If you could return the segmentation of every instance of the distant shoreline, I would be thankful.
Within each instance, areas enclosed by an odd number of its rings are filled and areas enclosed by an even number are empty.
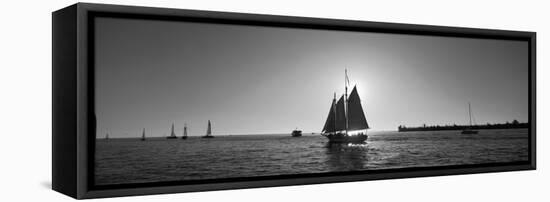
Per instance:
[[[447,125],[443,126],[437,125],[428,126],[424,125],[425,126],[415,127],[399,126],[398,128],[398,132],[402,132],[423,131],[438,131],[457,130],[474,129],[472,130],[489,129],[510,129],[529,128],[530,124],[528,123],[520,123],[515,120],[511,123],[488,124],[482,125]]]

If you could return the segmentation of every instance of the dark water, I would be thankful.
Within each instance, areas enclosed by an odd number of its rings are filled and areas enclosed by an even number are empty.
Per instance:
[[[211,139],[191,137],[186,140],[167,140],[163,138],[152,138],[142,142],[137,139],[121,139],[97,140],[96,151],[95,179],[97,185],[186,180],[277,175],[308,173],[414,167],[524,161],[528,161],[528,129],[508,129],[506,130],[481,130],[477,135],[463,135],[458,131],[418,132],[408,132],[404,133],[388,132],[369,133],[367,144],[359,145],[328,145],[326,138],[319,135],[308,135],[298,138],[276,135],[230,136],[221,136]]]

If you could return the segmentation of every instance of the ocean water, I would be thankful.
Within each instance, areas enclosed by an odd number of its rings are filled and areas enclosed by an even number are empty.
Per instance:
[[[463,135],[458,131],[408,132],[371,132],[366,144],[330,145],[324,136],[307,134],[298,138],[280,135],[217,136],[211,139],[192,137],[185,140],[177,139],[151,138],[144,142],[137,139],[112,139],[106,140],[98,139],[96,143],[95,166],[95,184],[100,185],[170,181],[262,176],[328,172],[435,166],[524,161],[528,161],[528,129],[507,129],[503,130],[481,130],[476,135]]]

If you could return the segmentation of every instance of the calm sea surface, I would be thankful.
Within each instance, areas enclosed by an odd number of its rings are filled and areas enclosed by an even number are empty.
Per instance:
[[[528,129],[509,129],[505,130],[481,130],[475,135],[463,135],[458,131],[416,132],[371,132],[365,145],[328,145],[325,136],[307,134],[303,137],[295,138],[289,136],[273,135],[222,136],[211,139],[204,139],[197,137],[191,137],[186,140],[177,139],[151,138],[146,141],[135,139],[119,139],[97,140],[96,147],[95,179],[97,185],[187,180],[278,175],[308,173],[321,173],[325,172],[415,167],[523,161],[528,161]]]

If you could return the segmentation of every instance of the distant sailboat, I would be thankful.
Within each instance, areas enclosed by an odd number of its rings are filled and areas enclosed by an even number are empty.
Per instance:
[[[472,130],[472,118],[471,107],[470,103],[468,103],[469,119],[469,127],[465,129],[460,133],[463,134],[478,134],[478,131],[474,130]]]
[[[187,126],[185,123],[184,128],[183,135],[182,135],[181,139],[187,139]]]
[[[168,139],[177,139],[177,137],[174,131],[174,124],[172,124],[171,131],[171,135],[166,137]]]
[[[109,134],[107,133],[106,132],[105,140],[108,140],[109,138]]]
[[[347,92],[347,88],[349,81],[346,69],[345,82],[345,94],[341,96],[337,102],[335,93],[326,122],[322,131],[322,135],[328,138],[330,143],[364,143],[368,137],[366,133],[369,128],[367,121],[362,108],[356,86],[355,85],[351,93],[348,98]]]
[[[145,128],[143,128],[142,134],[141,141],[145,141],[146,140],[145,135]]]
[[[211,123],[209,119],[208,124],[208,126],[206,135],[204,136],[201,137],[203,138],[214,138],[213,134],[212,136]]]

